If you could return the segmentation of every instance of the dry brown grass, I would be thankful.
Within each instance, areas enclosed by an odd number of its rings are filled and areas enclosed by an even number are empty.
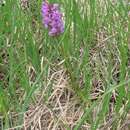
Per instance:
[[[37,100],[35,104],[31,104],[26,112],[17,114],[16,113],[12,113],[11,121],[12,123],[12,128],[5,130],[15,130],[19,128],[21,129],[19,130],[67,130],[67,127],[72,130],[74,130],[74,127],[81,118],[82,118],[84,111],[79,100],[78,99],[75,95],[73,91],[69,86],[68,82],[68,78],[66,75],[66,71],[62,68],[64,67],[57,67],[57,69],[50,70],[48,80],[46,85],[41,94],[41,90],[36,93],[36,100]],[[102,124],[100,129],[98,130],[110,130],[111,126],[113,122],[114,114],[112,109],[114,104],[113,100],[110,104],[110,112],[108,115],[108,119]],[[93,88],[94,88],[91,95],[93,101],[97,99],[99,95],[101,95],[103,87],[102,85],[103,81],[97,81],[96,78],[93,82]],[[44,99],[46,94],[47,94],[48,88],[52,81],[53,81],[53,86],[51,94],[46,102]],[[126,127],[129,123],[129,116],[126,121],[124,123],[119,129],[120,130],[130,130]],[[86,122],[80,129],[81,130],[90,130],[91,124],[90,124]],[[92,118],[95,119],[97,115],[99,108],[96,107],[93,111],[92,114]],[[18,122],[19,115],[23,115],[23,124],[15,123]],[[58,65],[63,66],[61,64],[62,62]]]
[[[83,110],[81,106],[80,107],[80,103],[75,96],[74,92],[70,89],[67,80],[68,80],[64,69],[61,69],[56,72],[52,73],[49,79],[48,78],[48,83],[45,89],[43,91],[41,96],[41,93],[37,95],[37,103],[34,105],[30,105],[29,110],[22,115],[24,115],[23,118],[24,122],[22,125],[18,125],[7,130],[14,130],[19,127],[24,130],[65,130],[67,126],[68,127],[72,130],[76,124],[78,120],[80,120],[83,114]],[[53,89],[51,94],[49,97],[48,101],[43,101],[43,99],[46,93],[48,87],[52,79],[53,81],[54,79]],[[90,125],[86,123],[82,126],[81,130],[88,130],[90,127]],[[16,121],[19,115],[15,114],[12,114],[12,120]]]

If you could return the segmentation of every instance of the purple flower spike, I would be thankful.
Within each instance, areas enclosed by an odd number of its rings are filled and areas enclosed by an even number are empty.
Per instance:
[[[64,24],[62,18],[62,14],[59,9],[59,5],[57,4],[49,4],[46,0],[44,3],[43,1],[42,7],[42,11],[43,23],[46,29],[47,27],[49,31],[49,35],[52,36],[56,36],[64,32]]]

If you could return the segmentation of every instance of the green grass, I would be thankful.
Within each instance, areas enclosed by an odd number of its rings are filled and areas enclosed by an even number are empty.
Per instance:
[[[0,79],[0,112],[5,118],[9,115],[6,113],[17,112],[25,112],[28,108],[30,104],[36,103],[36,98],[35,94],[44,89],[48,81],[48,74],[49,68],[56,66],[57,62],[64,60],[63,66],[69,79],[68,81],[71,88],[74,90],[75,96],[79,99],[84,110],[84,114],[73,130],[79,130],[86,121],[91,125],[91,129],[96,130],[102,127],[110,113],[110,102],[113,103],[113,123],[110,127],[114,130],[120,128],[128,114],[130,106],[130,98],[129,94],[130,80],[129,57],[130,56],[129,49],[128,37],[130,37],[129,29],[130,29],[130,19],[128,16],[128,12],[130,7],[125,1],[119,0],[115,0],[115,4],[110,0],[78,0],[78,2],[75,0],[50,0],[51,3],[56,2],[60,4],[64,14],[65,26],[65,30],[63,34],[58,37],[49,37],[47,31],[42,24],[41,11],[41,6],[42,0],[37,0],[37,2],[33,0],[29,1],[30,5],[27,10],[23,11],[19,4],[19,0],[8,0],[5,6],[0,6],[0,75],[4,75]],[[95,81],[101,81],[102,87],[98,88],[103,92],[95,91],[94,82]],[[51,87],[44,97],[46,101],[47,101],[51,92]],[[94,119],[91,115],[95,107],[97,110],[96,116]],[[92,93],[99,93],[95,100],[92,99]],[[111,100],[113,94],[117,95],[114,103]],[[9,128],[8,119],[7,118],[4,128]],[[28,70],[34,70],[32,72]],[[33,80],[31,77],[32,73]]]

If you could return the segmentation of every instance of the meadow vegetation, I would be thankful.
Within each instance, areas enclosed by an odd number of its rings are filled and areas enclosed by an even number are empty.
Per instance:
[[[0,6],[0,130],[6,130],[10,128],[14,128],[19,130],[23,129],[54,130],[101,130],[105,129],[110,130],[130,130],[130,115],[129,111],[130,107],[130,28],[130,15],[129,17],[130,6],[129,1],[121,0],[49,0],[50,3],[58,3],[63,14],[64,28],[64,33],[57,36],[48,36],[48,30],[43,26],[41,12],[42,0],[29,0],[26,2],[21,3],[22,0],[7,0],[5,4]]]

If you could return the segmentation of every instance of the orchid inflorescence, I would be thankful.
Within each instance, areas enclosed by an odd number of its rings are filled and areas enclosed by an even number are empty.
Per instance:
[[[43,23],[46,29],[47,28],[49,31],[49,35],[52,36],[56,36],[64,32],[64,25],[62,17],[62,13],[60,12],[59,5],[55,3],[54,4],[50,4],[48,1],[44,1],[42,4],[42,11]]]

